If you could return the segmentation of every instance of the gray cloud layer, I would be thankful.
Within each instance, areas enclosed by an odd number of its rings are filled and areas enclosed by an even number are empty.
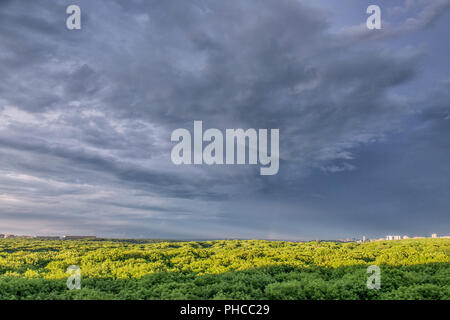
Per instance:
[[[361,20],[344,28],[334,28],[324,8],[291,0],[263,1],[77,1],[82,10],[82,31],[70,31],[65,28],[65,5],[60,2],[34,1],[26,4],[15,1],[0,2],[0,72],[4,75],[0,85],[0,227],[6,232],[63,234],[68,233],[92,233],[105,236],[201,238],[243,237],[303,239],[362,235],[382,235],[386,232],[417,233],[449,233],[449,155],[450,87],[448,63],[437,68],[432,63],[448,55],[450,47],[441,40],[448,37],[449,0],[398,2],[383,9],[383,30],[368,30],[364,27],[365,11],[361,12]],[[203,120],[204,126],[219,128],[280,128],[280,174],[269,177],[259,176],[257,167],[195,166],[174,166],[170,160],[170,132],[179,127],[191,128],[194,120]]]

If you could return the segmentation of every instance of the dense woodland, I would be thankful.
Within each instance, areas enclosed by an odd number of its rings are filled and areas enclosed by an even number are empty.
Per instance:
[[[450,299],[450,239],[418,239],[394,241],[379,241],[361,244],[353,243],[313,242],[302,243],[254,240],[231,240],[194,242],[86,240],[43,240],[14,238],[16,239],[0,239],[0,299],[446,299]],[[68,290],[66,284],[68,276],[66,270],[69,265],[77,265],[82,269],[81,290]],[[366,282],[369,275],[365,271],[369,265],[378,265],[381,269],[381,290],[367,289]]]

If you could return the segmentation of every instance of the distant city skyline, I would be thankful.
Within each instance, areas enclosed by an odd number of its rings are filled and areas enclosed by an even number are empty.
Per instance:
[[[5,238],[27,238],[53,240],[62,240],[91,239],[110,239],[114,240],[127,239],[146,239],[153,240],[151,239],[162,240],[172,240],[201,241],[228,240],[233,238],[202,239],[172,239],[143,238],[118,238],[98,237],[95,235],[26,235],[19,235],[7,233],[0,233],[0,239]],[[367,238],[363,235],[361,238],[357,238],[353,237],[351,238],[331,239],[333,238],[325,239],[294,240],[292,239],[255,239],[258,240],[291,241],[326,241],[349,242],[356,242],[360,243],[376,241],[380,241],[403,240],[409,240],[429,238],[450,238],[450,236],[439,235],[435,234],[435,233],[428,237],[426,236],[414,236],[402,235],[404,236],[396,235],[388,235],[384,237],[378,238]],[[237,238],[240,240],[252,240],[252,238],[244,239],[246,238]]]

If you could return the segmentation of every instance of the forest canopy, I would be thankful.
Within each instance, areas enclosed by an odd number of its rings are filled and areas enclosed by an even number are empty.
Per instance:
[[[15,238],[11,239],[0,239],[0,299],[450,299],[450,239],[417,239],[394,241],[377,241],[368,243],[296,242],[254,240],[227,240],[178,242],[147,240],[44,240]],[[381,271],[381,290],[368,290],[366,283],[368,276],[366,270],[369,265],[378,265]],[[81,274],[81,290],[67,290],[67,268],[72,265],[80,266]]]

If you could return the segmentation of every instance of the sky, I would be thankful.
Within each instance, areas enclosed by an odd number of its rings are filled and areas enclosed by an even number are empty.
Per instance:
[[[18,1],[0,0],[0,216],[0,233],[39,235],[93,235],[120,238],[217,239],[225,238],[298,240],[379,237],[394,234],[415,236],[450,235],[450,0],[363,1],[263,0],[115,1]],[[175,165],[171,160],[171,134],[177,127],[192,130],[194,120],[203,120],[203,128],[278,128],[280,133],[280,167],[277,175],[260,176],[259,165]],[[66,8],[73,3],[81,8],[81,30],[66,29]],[[368,5],[380,5],[382,29],[370,31],[366,26]]]

